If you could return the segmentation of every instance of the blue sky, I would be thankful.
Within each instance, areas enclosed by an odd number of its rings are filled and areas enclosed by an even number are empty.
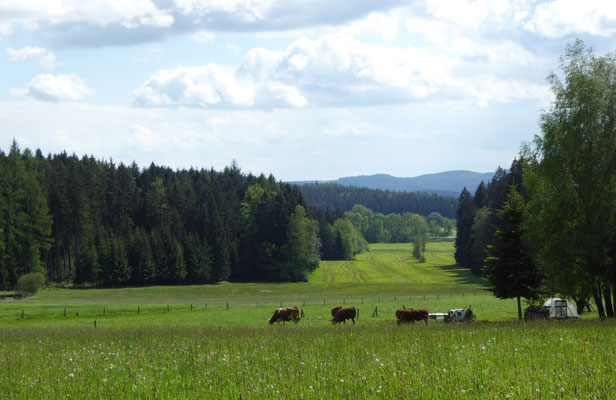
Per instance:
[[[197,0],[0,0],[0,148],[7,150],[14,137],[22,148],[40,148],[45,154],[65,151],[146,166],[153,162],[175,168],[203,167],[221,169],[235,160],[245,172],[272,174],[282,180],[334,179],[343,176],[382,173],[405,177],[460,168],[487,173],[509,165],[523,143],[539,133],[537,122],[541,111],[550,107],[551,95],[545,77],[558,69],[558,59],[568,43],[580,37],[599,54],[616,50],[616,3],[602,0],[506,1],[440,0],[407,1]]]

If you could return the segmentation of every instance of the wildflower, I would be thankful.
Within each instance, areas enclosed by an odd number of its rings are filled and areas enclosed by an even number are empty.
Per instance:
[[[74,378],[74,374],[73,373],[69,373],[68,377],[70,378]]]

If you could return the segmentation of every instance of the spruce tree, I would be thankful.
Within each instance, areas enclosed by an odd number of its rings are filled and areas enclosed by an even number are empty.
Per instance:
[[[491,292],[497,297],[502,299],[517,298],[518,310],[518,318],[522,319],[521,303],[520,298],[533,299],[538,298],[543,277],[533,261],[525,243],[523,224],[525,205],[523,198],[518,192],[515,186],[512,186],[503,207],[498,213],[500,227],[496,230],[494,243],[488,246],[487,252],[488,256],[485,260],[485,274],[491,286]]]
[[[455,250],[454,256],[457,263],[462,266],[470,269],[472,265],[472,257],[471,253],[472,243],[472,223],[473,225],[475,211],[472,197],[467,189],[463,188],[458,200],[457,219],[457,232],[455,242],[454,244]]]

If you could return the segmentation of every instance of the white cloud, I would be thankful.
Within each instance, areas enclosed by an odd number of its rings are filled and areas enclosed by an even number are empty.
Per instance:
[[[49,102],[76,101],[82,100],[85,97],[93,94],[94,92],[86,86],[82,79],[74,74],[60,74],[56,75],[48,74],[39,74],[30,81],[25,89],[14,89],[10,92],[14,95],[31,97],[37,100]]]
[[[331,106],[337,107],[410,103],[420,101],[439,103],[445,101],[506,102],[513,99],[532,98],[543,91],[543,85],[519,75],[520,66],[530,65],[536,61],[532,55],[510,41],[499,45],[481,45],[463,38],[451,38],[447,54],[410,47],[391,47],[364,43],[348,35],[336,34],[314,39],[303,37],[290,44],[284,51],[274,51],[261,48],[250,49],[237,67],[211,63],[203,66],[189,67],[180,66],[170,70],[162,70],[151,76],[135,93],[135,106],[189,107],[233,109],[259,108],[263,109]]]
[[[299,93],[296,88],[276,82],[257,82],[249,76],[240,76],[233,68],[212,64],[198,67],[180,67],[170,70],[163,70],[150,77],[142,86],[135,91],[135,106],[179,106],[209,108],[239,108],[303,107],[307,102]]]
[[[54,45],[83,46],[122,45],[159,40],[169,35],[219,31],[234,32],[267,32],[300,29],[322,26],[331,26],[355,20],[375,11],[392,9],[404,5],[395,0],[385,0],[378,2],[370,0],[359,0],[332,4],[330,0],[289,0],[285,1],[273,0],[170,0],[166,1],[152,0],[92,0],[85,3],[81,0],[6,0],[0,3],[0,14],[3,18],[0,28],[0,34],[9,35],[19,27],[36,33]],[[194,36],[198,40],[208,39],[206,34]]]
[[[5,0],[0,5],[0,13],[8,16],[7,20],[16,25],[21,25],[27,29],[34,30],[51,25],[56,25],[73,22],[86,23],[102,26],[116,23],[127,28],[133,28],[139,26],[167,27],[174,23],[173,17],[166,12],[160,9],[150,0],[91,0],[85,3],[80,0],[31,0],[27,1],[15,0]]]
[[[27,46],[21,49],[14,49],[10,46],[7,50],[9,62],[31,62],[35,63],[41,67],[50,70],[55,68],[56,64],[56,59],[53,54],[44,48]]]
[[[571,34],[587,34],[610,37],[616,33],[616,3],[612,1],[600,0],[586,0],[582,2],[574,0],[556,0],[540,4],[536,7],[530,20],[526,23],[525,28],[542,36],[550,38],[559,38]]]

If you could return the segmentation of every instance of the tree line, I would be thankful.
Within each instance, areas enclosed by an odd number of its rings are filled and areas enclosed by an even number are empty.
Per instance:
[[[344,212],[349,211],[357,204],[361,204],[377,213],[388,214],[401,214],[409,212],[426,216],[433,212],[437,212],[443,216],[451,219],[455,218],[456,206],[456,199],[452,197],[441,196],[434,194],[415,192],[397,192],[327,183],[312,183],[299,186],[308,204],[321,210],[332,209],[340,210]]]
[[[370,208],[357,204],[349,211],[344,214],[369,243],[375,243],[381,242],[392,243],[406,243],[413,242],[417,236],[425,234],[433,236],[449,236],[453,231],[455,225],[453,221],[435,212],[430,213],[427,217],[417,214],[408,212],[400,214],[393,213],[385,215],[381,213],[375,213]]]
[[[616,317],[616,54],[612,53],[598,57],[579,40],[568,46],[559,63],[560,71],[548,77],[554,97],[552,105],[540,118],[541,135],[536,136],[532,143],[524,145],[519,158],[507,173],[503,171],[488,185],[480,185],[474,196],[465,190],[458,199],[456,249],[455,256],[458,263],[488,277],[495,295],[505,298],[517,297],[520,317],[519,297],[534,299],[556,294],[573,299],[580,313],[592,298],[600,317]]]
[[[8,153],[0,152],[0,288],[13,288],[19,276],[32,272],[42,272],[50,282],[73,283],[77,285],[115,287],[131,285],[216,283],[224,280],[241,281],[304,281],[308,273],[318,267],[321,258],[348,259],[364,249],[358,233],[340,212],[319,211],[308,207],[298,187],[276,181],[274,177],[245,175],[235,163],[221,171],[200,169],[174,170],[153,164],[142,170],[134,163],[127,165],[64,153],[45,156],[39,151],[21,150],[14,141]]]

